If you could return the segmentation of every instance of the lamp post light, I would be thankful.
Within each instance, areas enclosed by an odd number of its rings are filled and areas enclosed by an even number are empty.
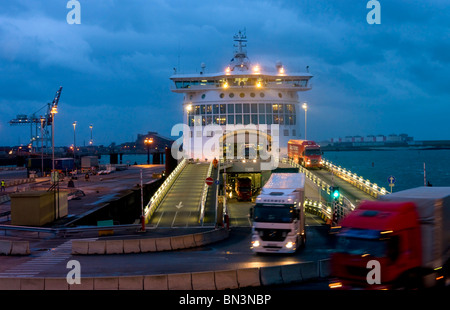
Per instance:
[[[93,144],[93,134],[92,133],[93,129],[93,125],[91,123],[89,127],[90,128],[91,136],[90,142],[89,142],[92,147]]]
[[[186,107],[186,123],[189,127],[189,115],[192,110],[192,104],[188,104]]]
[[[305,135],[304,133],[305,138],[303,139],[307,140],[307,134],[306,136],[307,130],[307,109],[308,107],[306,102],[304,102],[302,106],[302,107],[305,111]]]
[[[146,138],[144,141],[144,143],[147,147],[147,164],[150,164],[150,146],[153,142],[153,138]]]
[[[43,116],[40,117],[41,127],[40,129],[41,133],[41,175],[43,178],[44,174],[44,162],[43,158],[44,156],[43,143],[44,145],[43,138],[43,125],[45,120]]]
[[[76,153],[76,127],[77,123],[75,120],[72,125],[73,125],[74,131],[74,144],[73,142],[74,147],[73,152],[74,159],[75,169],[76,167],[76,156],[75,151]]]
[[[58,114],[57,109],[56,107],[52,107],[51,111],[52,119],[52,180],[55,180],[55,175],[54,177],[55,171],[55,166],[54,149],[54,134],[55,114]],[[54,181],[53,182],[54,184]]]

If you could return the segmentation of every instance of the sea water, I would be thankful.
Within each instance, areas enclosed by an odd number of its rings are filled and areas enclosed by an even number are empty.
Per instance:
[[[334,164],[350,171],[390,191],[388,179],[392,175],[395,179],[395,183],[393,188],[393,192],[415,187],[423,186],[424,182],[429,183],[433,186],[450,186],[450,150],[402,149],[390,150],[354,151],[324,151],[324,158],[330,161]],[[123,154],[122,164],[147,164],[147,154]],[[108,164],[110,159],[108,155],[101,155],[100,164]]]
[[[366,181],[368,179],[373,183],[390,191],[388,179],[392,175],[395,179],[393,192],[416,187],[429,183],[433,186],[450,186],[450,150],[444,149],[439,150],[413,149],[393,149],[391,150],[353,151],[328,151],[324,152],[324,158],[336,165],[351,171],[351,172],[363,177]]]

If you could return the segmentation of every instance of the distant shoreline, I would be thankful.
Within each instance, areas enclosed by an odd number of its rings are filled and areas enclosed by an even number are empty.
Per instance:
[[[400,143],[378,142],[371,143],[357,142],[344,142],[336,143],[325,145],[325,143],[321,143],[321,149],[324,151],[379,151],[402,150],[450,150],[450,140],[427,140],[425,141],[417,141]]]

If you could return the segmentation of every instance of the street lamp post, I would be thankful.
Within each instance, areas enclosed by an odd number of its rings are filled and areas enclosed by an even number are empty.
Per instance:
[[[307,131],[307,109],[308,107],[306,102],[304,102],[302,106],[302,107],[305,111],[305,132],[304,136],[305,138],[303,139],[307,140],[307,133],[306,135]]]
[[[44,163],[43,156],[44,158],[43,141],[43,128],[44,120],[45,120],[43,116],[40,117],[41,125],[41,129],[40,127],[41,133],[41,175],[43,178],[44,174]]]
[[[54,131],[55,115],[57,112],[58,114],[56,106],[51,109],[52,121],[52,181],[54,178],[53,174],[55,173],[55,166],[54,149]]]
[[[91,134],[90,145],[93,145],[93,133],[92,135],[93,126],[91,123],[89,127],[90,128]]]
[[[76,150],[76,130],[75,132],[77,122],[75,120],[72,125],[73,125],[74,131],[74,147],[73,149],[74,163],[76,169],[76,152],[75,154]]]
[[[147,147],[147,164],[150,164],[150,146],[153,142],[153,138],[146,138],[144,142]]]

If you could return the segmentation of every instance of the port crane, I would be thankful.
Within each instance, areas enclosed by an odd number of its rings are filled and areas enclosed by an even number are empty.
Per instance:
[[[44,139],[46,144],[46,149],[48,149],[48,142],[50,139],[51,135],[48,129],[49,127],[51,131],[53,116],[52,111],[56,111],[59,101],[62,90],[62,86],[60,86],[53,99],[52,103],[48,103],[37,111],[28,116],[24,114],[17,115],[15,119],[10,120],[9,123],[11,126],[24,125],[30,125],[30,140],[29,144],[30,152],[34,151],[33,150],[34,143],[36,143],[36,147],[38,147],[38,140],[40,137],[42,142],[41,147],[41,152],[43,152],[44,146]],[[37,114],[40,111],[47,106],[47,110],[45,114],[38,117]],[[40,128],[40,135],[37,133]],[[34,130],[34,136],[33,133],[33,128]]]

